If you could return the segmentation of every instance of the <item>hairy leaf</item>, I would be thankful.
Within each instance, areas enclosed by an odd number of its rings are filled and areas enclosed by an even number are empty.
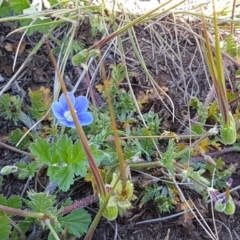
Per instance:
[[[58,220],[61,224],[63,226],[68,228],[69,230],[69,232],[78,237],[80,237],[85,233],[86,233],[91,220],[90,214],[89,214],[83,209],[79,209],[77,210],[72,212],[66,216],[58,218]]]
[[[22,137],[24,135],[23,131],[19,130],[21,129],[17,129],[13,131],[12,131],[8,139],[8,140],[11,144],[16,145]],[[25,149],[29,146],[30,142],[28,135],[20,142],[20,144],[18,146],[19,149]]]
[[[51,163],[51,157],[50,144],[46,141],[48,140],[42,139],[38,139],[33,143],[31,144],[29,148],[32,154],[36,157],[37,157],[38,161],[41,161],[39,162],[47,164]]]
[[[8,240],[9,238],[9,236],[11,232],[11,226],[10,219],[6,216],[0,216],[0,227],[1,225],[0,238],[2,240]]]
[[[22,14],[24,9],[26,9],[30,7],[30,5],[28,1],[29,0],[9,0],[10,5],[16,14]]]
[[[39,164],[35,161],[28,163],[24,162],[16,163],[16,165],[18,168],[18,177],[21,179],[25,179],[29,177],[33,177],[39,169]]]
[[[55,179],[57,180],[59,187],[62,191],[66,191],[69,190],[71,184],[73,184],[74,173],[71,167],[67,166],[64,166],[59,169],[55,175]]]
[[[12,10],[9,6],[9,4],[5,1],[4,0],[0,7],[0,18],[2,18],[6,17],[11,16]]]
[[[53,195],[47,195],[49,194],[45,192],[37,193],[33,191],[28,191],[28,196],[30,200],[24,200],[27,205],[33,210],[37,212],[40,212],[44,213],[52,209],[52,208],[56,201],[56,197]]]

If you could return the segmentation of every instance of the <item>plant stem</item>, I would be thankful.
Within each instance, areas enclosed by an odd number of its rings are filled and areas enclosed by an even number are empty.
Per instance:
[[[89,165],[94,177],[98,191],[98,193],[103,197],[107,196],[106,195],[106,191],[103,180],[96,164],[90,148],[88,144],[87,139],[85,135],[81,125],[80,124],[74,108],[68,95],[66,86],[63,80],[63,78],[58,69],[56,61],[54,57],[51,49],[48,42],[46,42],[46,45],[48,50],[53,64],[58,76],[59,82],[63,91],[70,111],[76,127],[77,132],[83,146],[85,152],[88,159]]]
[[[48,227],[50,230],[50,231],[55,239],[56,240],[60,240],[60,239],[57,234],[51,223],[49,219],[47,219],[49,218],[45,219],[45,223]]]
[[[38,219],[40,220],[44,218],[45,214],[43,213],[38,212],[34,212],[18,209],[13,208],[1,205],[0,206],[0,211],[2,211],[8,213],[9,213],[20,216],[24,217],[28,218],[26,217]]]
[[[12,146],[10,146],[4,143],[0,142],[0,147],[2,147],[10,150],[24,155],[27,155],[31,157],[33,156],[29,153],[18,149]]]

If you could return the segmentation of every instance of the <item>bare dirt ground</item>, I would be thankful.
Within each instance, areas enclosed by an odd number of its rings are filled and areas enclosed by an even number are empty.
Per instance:
[[[205,69],[201,54],[201,50],[197,44],[196,37],[191,32],[189,27],[197,33],[200,28],[198,22],[190,23],[183,19],[173,20],[170,16],[160,20],[151,25],[141,25],[134,27],[137,41],[148,70],[155,81],[170,97],[171,101],[163,94],[161,99],[154,92],[152,83],[143,71],[141,65],[134,52],[127,34],[123,35],[122,40],[125,51],[126,62],[133,89],[136,96],[140,97],[148,91],[150,100],[144,107],[143,112],[151,110],[159,114],[163,121],[161,129],[171,131],[180,134],[188,132],[189,121],[185,114],[188,110],[189,99],[196,96],[199,100],[205,101],[211,85],[208,73]],[[138,239],[181,240],[193,240],[210,239],[194,218],[184,223],[182,216],[159,222],[139,225],[134,224],[144,220],[168,216],[177,212],[173,210],[170,214],[160,214],[152,202],[140,209],[137,200],[134,209],[125,216],[118,218],[116,222],[109,222],[103,219],[97,229],[93,239],[124,239],[134,240]],[[30,61],[19,76],[7,90],[8,93],[21,96],[28,103],[27,93],[28,89],[38,89],[42,86],[53,89],[54,70],[52,66],[46,49],[43,47]],[[6,48],[7,43],[17,44],[20,39],[21,34],[15,34],[6,38],[7,34],[16,27],[10,23],[0,24],[0,90],[5,85],[25,59],[29,51],[39,40],[39,34],[24,38],[26,45],[22,53],[18,58],[15,70],[12,70],[14,50],[10,51]],[[237,208],[236,214],[229,217],[223,214],[215,213],[220,240],[232,239],[236,240],[240,239],[240,208]],[[25,187],[41,190],[41,185],[33,180],[29,182],[21,181],[12,174],[3,178],[3,186],[0,193],[8,197],[14,194],[19,195],[24,194]],[[6,165],[13,164],[23,159],[22,155],[0,148],[0,168]],[[209,150],[219,157],[223,158],[227,165],[238,164],[240,153],[232,151],[227,153]],[[64,78],[69,80],[68,85],[69,91],[74,86],[79,74],[78,69],[69,62]],[[0,118],[0,140],[5,142],[10,133],[17,126]],[[75,37],[84,41],[87,47],[97,40],[91,37],[88,24],[79,28],[79,34]],[[106,69],[112,64],[119,62],[121,57],[113,46],[107,52],[105,58]],[[238,67],[233,64],[229,64],[225,73],[228,77],[228,87],[236,88],[235,72]],[[27,239],[47,239],[41,228],[36,225],[29,234]],[[211,212],[209,206],[205,206],[205,212],[204,216],[209,225],[213,229]],[[234,187],[240,184],[239,175],[239,166],[233,176]],[[80,182],[82,196],[89,194],[89,187]],[[97,76],[92,86],[96,94],[97,102],[99,95],[94,86],[101,82],[101,77]],[[77,90],[78,94],[84,93],[88,87],[83,82]],[[94,216],[98,208],[97,204],[92,204],[88,209]],[[39,177],[41,184],[46,185],[47,181],[46,175],[42,173]],[[99,62],[95,59],[90,68],[89,72],[97,66]],[[239,200],[239,191],[232,194],[235,200]],[[59,201],[67,197],[70,193],[59,195]],[[172,112],[174,103],[175,122],[172,122]],[[102,49],[102,53],[106,53],[109,44]],[[200,201],[202,201],[196,192],[194,197]],[[71,192],[73,199],[80,197]],[[159,37],[154,36],[153,32],[157,32]],[[167,44],[172,48],[166,48]],[[101,106],[101,97],[99,102]]]

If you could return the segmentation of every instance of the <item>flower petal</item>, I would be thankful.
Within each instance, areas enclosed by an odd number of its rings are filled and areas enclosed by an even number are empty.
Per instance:
[[[65,111],[69,110],[69,108],[65,97],[64,93],[62,93],[59,99],[59,101],[63,106],[65,110]],[[71,101],[74,106],[75,104],[75,98],[73,94],[74,93],[68,92],[68,96],[69,96]]]
[[[90,125],[93,121],[93,117],[91,113],[89,112],[83,112],[85,113],[79,112],[81,113],[77,112],[77,115],[81,125],[83,126]]]
[[[65,110],[63,106],[60,102],[53,102],[55,103],[51,103],[53,104],[51,105],[54,116],[59,120],[59,119],[63,119],[64,117],[64,112]]]
[[[59,122],[63,125],[68,127],[75,128],[75,123],[72,121],[68,121],[64,118],[65,119],[59,119]]]
[[[89,103],[88,99],[84,96],[80,96],[76,98],[74,107],[76,111],[80,113],[81,112],[86,112],[88,108],[89,104]]]

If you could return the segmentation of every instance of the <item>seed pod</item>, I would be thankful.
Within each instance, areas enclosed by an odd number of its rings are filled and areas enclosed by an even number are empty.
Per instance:
[[[222,199],[218,199],[215,203],[215,210],[219,212],[224,212],[226,208],[226,199],[224,198],[220,198]]]
[[[225,214],[230,215],[234,214],[235,210],[235,205],[232,199],[232,198],[228,200],[226,204],[226,207],[224,211]]]

